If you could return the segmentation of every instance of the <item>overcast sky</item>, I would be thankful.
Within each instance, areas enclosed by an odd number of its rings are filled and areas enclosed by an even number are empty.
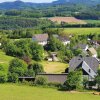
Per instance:
[[[48,2],[57,1],[55,0],[22,0],[20,1],[29,2],[33,2],[37,3]],[[12,1],[17,1],[15,0],[0,0],[0,4],[1,2]]]

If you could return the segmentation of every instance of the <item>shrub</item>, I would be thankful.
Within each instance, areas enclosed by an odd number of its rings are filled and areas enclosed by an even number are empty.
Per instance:
[[[9,69],[8,81],[13,82],[14,82],[14,83],[18,81],[18,77],[20,76],[24,76],[26,74],[27,70],[27,64],[23,61],[19,59],[16,58],[14,59],[10,62]]]
[[[18,82],[18,74],[14,73],[9,73],[8,76],[8,82],[13,82],[14,83]]]
[[[0,65],[0,83],[3,83],[7,81],[7,74],[4,69],[2,65]]]
[[[45,72],[44,71],[43,66],[42,65],[38,63],[35,63],[32,65],[31,66],[33,69],[35,73],[36,74]]]
[[[36,84],[34,85],[47,85],[47,81],[48,82],[46,77],[38,77],[36,78],[34,83]]]
[[[16,58],[14,59],[10,62],[9,69],[10,74],[11,73],[15,73],[19,75],[17,76],[23,76],[27,69],[27,64],[23,61],[19,59]]]
[[[3,83],[7,81],[7,74],[4,72],[0,71],[0,83]]]
[[[64,85],[65,85],[67,90],[71,90],[78,89],[82,87],[82,81],[83,83],[82,78],[82,72],[80,71],[76,71],[74,72],[70,72],[67,77],[67,79]]]
[[[56,82],[51,82],[47,84],[49,85],[47,86],[53,87],[57,87],[57,88],[61,87],[61,84]]]

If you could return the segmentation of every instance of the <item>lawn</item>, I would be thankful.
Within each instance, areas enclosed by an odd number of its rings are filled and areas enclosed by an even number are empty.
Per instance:
[[[100,28],[64,28],[64,33],[69,34],[85,34],[96,33],[96,34],[100,33]]]
[[[93,24],[100,24],[100,20],[85,20],[85,22]]]
[[[44,67],[45,72],[48,73],[61,73],[65,71],[65,70],[68,66],[68,64],[59,62],[54,62],[42,61],[44,62],[40,62]]]
[[[13,57],[5,55],[5,53],[0,50],[0,64],[4,66],[6,70],[7,69],[8,69],[9,62],[13,59]]]
[[[0,84],[0,100],[100,100],[100,96],[93,95],[92,93],[70,93],[59,91],[55,89],[47,88],[35,87],[27,86],[23,86],[12,84],[14,85],[10,84]]]

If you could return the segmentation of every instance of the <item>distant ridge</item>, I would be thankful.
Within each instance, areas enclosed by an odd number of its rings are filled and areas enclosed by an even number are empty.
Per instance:
[[[41,6],[45,6],[59,4],[67,4],[65,3],[70,4],[70,3],[75,4],[84,4],[93,5],[100,4],[100,0],[58,0],[51,3],[38,3],[26,2],[20,1],[22,0],[16,0],[18,1],[10,2],[6,2],[0,3],[0,9],[23,9],[28,7],[33,8],[31,7],[35,7],[39,6],[37,7]]]

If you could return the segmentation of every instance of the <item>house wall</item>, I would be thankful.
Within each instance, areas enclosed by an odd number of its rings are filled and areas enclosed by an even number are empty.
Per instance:
[[[49,83],[50,82],[55,82],[63,84],[66,80],[67,78],[67,74],[39,74],[35,77],[47,77]]]
[[[89,47],[88,44],[85,49],[85,51],[87,51]]]
[[[47,41],[41,41],[43,42],[39,42],[37,43],[43,46],[45,46],[47,43]]]
[[[70,44],[70,41],[66,41],[62,43],[65,45]]]

